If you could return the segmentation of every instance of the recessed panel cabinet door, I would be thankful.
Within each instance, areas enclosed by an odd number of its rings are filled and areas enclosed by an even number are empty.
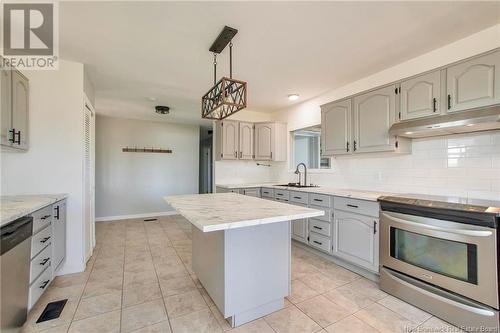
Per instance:
[[[335,209],[334,216],[333,247],[333,254],[360,266],[364,267],[372,271],[378,272],[378,247],[379,243],[378,230],[378,219],[362,215],[336,210]]]
[[[11,146],[13,138],[12,127],[12,116],[11,93],[11,80],[12,70],[2,69],[0,71],[0,75],[1,107],[0,111],[1,115],[1,124],[0,137],[1,135],[0,143],[3,145]]]
[[[389,129],[395,120],[395,93],[396,85],[383,88],[358,96],[354,97],[354,129],[353,152],[356,153],[369,152],[390,151],[395,149],[394,141],[396,139],[388,133]]]
[[[273,158],[272,154],[273,145],[274,147],[273,124],[271,123],[265,123],[261,124],[255,124],[255,159],[258,160],[272,160]]]
[[[223,121],[222,126],[222,159],[237,159],[239,132],[239,126],[238,122],[228,121]]]
[[[53,253],[52,260],[52,267],[54,273],[65,257],[66,251],[66,201],[64,200],[53,205],[53,210],[52,231],[53,238],[52,249]]]
[[[248,123],[240,122],[239,125],[239,159],[249,159],[249,160],[253,159],[253,144],[254,140],[253,135],[254,132],[252,123]]]
[[[349,154],[351,151],[351,126],[352,112],[351,99],[324,106],[321,111],[322,121],[321,120],[322,129],[321,127],[322,143],[322,155],[327,156],[345,154]]]
[[[441,74],[440,71],[435,71],[430,73],[401,82],[401,104],[400,111],[402,120],[418,118],[428,116],[435,114],[439,114],[440,110],[440,88],[441,82],[440,78]]]
[[[452,66],[447,69],[447,85],[448,111],[451,112],[496,104],[500,102],[500,51],[499,51]]]
[[[27,79],[23,75],[16,71],[12,71],[12,126],[16,131],[16,141],[13,145],[13,147],[27,149],[28,147],[28,122],[29,100],[29,84]]]

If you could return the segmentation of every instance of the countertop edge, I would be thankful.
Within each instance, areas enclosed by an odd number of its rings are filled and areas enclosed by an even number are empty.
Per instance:
[[[10,198],[19,198],[15,200],[23,199],[23,197],[27,198],[32,197],[39,197],[44,199],[47,201],[39,202],[38,204],[30,206],[27,208],[19,209],[19,211],[6,216],[2,216],[2,218],[0,221],[0,227],[2,227],[21,217],[29,215],[38,210],[62,200],[67,199],[69,195],[66,193],[62,193],[60,194],[44,194],[36,195],[2,196],[1,199],[4,200]],[[0,207],[1,210],[4,207]]]

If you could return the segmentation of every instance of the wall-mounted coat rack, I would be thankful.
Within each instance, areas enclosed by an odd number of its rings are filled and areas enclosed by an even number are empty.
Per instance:
[[[141,148],[133,147],[135,148],[124,147],[126,148],[122,148],[122,152],[144,153],[166,153],[171,154],[172,152],[172,150],[171,149],[151,148],[147,148],[145,147]]]

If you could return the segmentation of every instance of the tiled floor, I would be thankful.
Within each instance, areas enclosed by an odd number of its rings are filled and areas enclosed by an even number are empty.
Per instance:
[[[336,332],[408,332],[412,330],[426,332],[459,332],[459,330],[428,314],[379,290],[376,284],[298,247],[293,246],[292,273],[292,293],[286,302],[286,308],[265,317],[232,330],[199,282],[191,269],[191,229],[189,223],[180,216],[158,217],[158,221],[148,222],[137,220],[98,223],[96,227],[97,246],[85,272],[58,277],[30,313],[23,332],[86,333],[127,332],[169,332],[180,333],[217,332],[230,331],[235,333]],[[48,302],[65,298],[69,300],[60,318],[38,324],[34,323]]]

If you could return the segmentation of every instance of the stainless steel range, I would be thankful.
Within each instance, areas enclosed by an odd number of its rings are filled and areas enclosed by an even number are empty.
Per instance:
[[[380,251],[380,285],[381,289],[445,320],[468,330],[484,329],[499,332],[499,267],[498,263],[500,208],[500,203],[443,197],[415,195],[404,195],[399,197],[391,196],[379,198],[381,206]]]

